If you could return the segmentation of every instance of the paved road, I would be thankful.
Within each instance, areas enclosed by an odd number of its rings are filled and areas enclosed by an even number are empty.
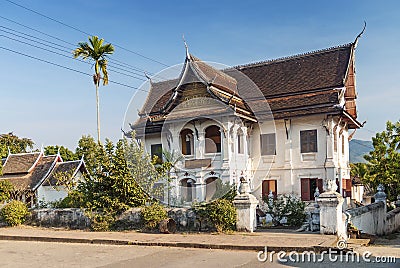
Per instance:
[[[328,262],[326,257],[324,263],[277,263],[275,255],[273,263],[268,262],[262,263],[258,261],[256,252],[242,251],[171,248],[163,247],[123,246],[59,243],[41,242],[10,241],[0,241],[0,267],[114,267],[144,267],[148,268],[153,267],[215,267],[327,267]],[[398,267],[400,260],[398,255],[397,263],[389,265],[383,265],[375,263],[368,265],[363,262],[354,265],[347,263],[329,263],[329,267]],[[384,252],[384,247],[380,249]]]

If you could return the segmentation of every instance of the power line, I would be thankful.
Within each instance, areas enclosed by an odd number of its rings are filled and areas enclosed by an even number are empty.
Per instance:
[[[70,59],[72,58],[68,55],[67,55],[45,48],[39,46],[23,41],[4,35],[0,35],[11,40],[31,46],[39,49],[44,50],[57,55],[65,57]],[[146,81],[145,79],[132,75],[120,72],[113,69],[114,68],[118,69],[122,69],[117,67],[112,67],[112,65],[111,64],[112,69],[108,69],[112,72],[131,77],[138,80],[142,81]],[[25,38],[25,39],[42,45],[46,45],[46,44],[39,42],[33,40],[28,38]],[[67,51],[60,49],[59,48],[47,45],[47,46],[61,51],[69,53],[69,51]],[[87,64],[91,64],[89,62],[79,59],[74,59]],[[0,30],[1,31],[14,35],[18,37],[22,37],[21,36],[2,30]]]
[[[64,26],[84,34],[86,35],[93,36],[93,34],[88,33],[75,27],[53,18],[34,10],[20,4],[14,2],[10,0],[4,0],[19,7],[50,20],[60,24]],[[139,53],[123,47],[116,44],[114,44],[114,46],[131,53],[146,59],[167,67],[168,67],[168,65],[159,61],[143,55]]]
[[[7,21],[25,28],[43,35],[54,39],[70,45],[75,47],[75,44],[44,32],[39,30],[23,24],[11,19],[5,17],[0,15],[0,19],[1,18]],[[168,79],[159,75],[134,66],[116,59],[110,58],[109,57],[109,62],[122,67],[126,66],[130,68],[139,73],[135,73],[138,75],[142,75],[142,73],[147,73],[150,75],[158,77],[165,80],[169,80]],[[40,40],[61,46],[68,49],[75,50],[65,46],[46,40],[24,33],[22,33],[28,36],[30,36],[39,40]],[[14,29],[8,28],[9,27],[0,26],[1,27],[20,33],[22,32],[20,32]]]
[[[88,73],[81,71],[59,64],[46,60],[30,55],[24,53],[0,46],[0,50],[1,49],[30,58],[42,62],[55,66],[71,71],[82,74],[88,76],[92,77],[92,75]],[[138,90],[149,93],[147,91],[140,88],[134,87],[117,81],[111,80],[109,80],[109,83],[111,83]]]

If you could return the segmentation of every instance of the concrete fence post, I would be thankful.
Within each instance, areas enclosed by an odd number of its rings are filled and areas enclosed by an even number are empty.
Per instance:
[[[344,201],[343,196],[336,192],[337,186],[334,180],[328,180],[327,184],[326,191],[319,195],[316,199],[320,209],[320,234],[336,234],[339,238],[343,239],[347,238],[347,230],[345,222],[345,218],[342,212],[342,206]]]
[[[256,208],[259,202],[255,196],[250,193],[250,188],[247,181],[243,178],[240,179],[241,183],[239,189],[239,194],[234,199],[233,203],[237,210],[237,221],[236,226],[238,231],[253,232],[256,228],[257,223],[256,220]]]
[[[385,213],[386,211],[386,198],[387,196],[385,192],[384,191],[385,189],[383,185],[382,184],[378,184],[380,185],[377,188],[377,192],[374,196],[375,200],[375,202],[383,202],[385,206]]]

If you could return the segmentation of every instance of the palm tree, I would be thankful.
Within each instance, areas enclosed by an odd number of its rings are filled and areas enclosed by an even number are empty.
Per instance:
[[[103,79],[103,85],[108,85],[107,61],[106,57],[114,52],[114,48],[111,44],[107,44],[103,45],[104,39],[99,39],[96,35],[88,38],[90,43],[84,42],[78,43],[78,47],[73,52],[74,58],[81,57],[85,60],[88,59],[94,61],[94,69],[95,73],[93,76],[93,81],[95,85],[96,89],[96,97],[97,119],[97,134],[98,142],[100,142],[100,127],[99,94],[99,90],[100,80]],[[103,76],[102,78],[99,72],[102,72]]]

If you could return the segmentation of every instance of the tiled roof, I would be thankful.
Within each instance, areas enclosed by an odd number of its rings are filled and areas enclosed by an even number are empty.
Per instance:
[[[34,152],[36,153],[16,154],[10,154],[7,159],[3,168],[3,175],[12,174],[27,173],[29,170],[35,163],[38,159],[41,153],[39,152]]]
[[[293,94],[322,89],[326,89],[344,86],[344,80],[351,56],[352,44],[349,44],[341,46],[327,49],[300,55],[274,60],[239,66],[235,67],[249,77],[259,88],[266,98],[278,95]]]
[[[199,70],[203,77],[207,82],[211,82],[212,84],[225,90],[230,93],[234,93],[236,90],[237,83],[236,79],[228,75],[222,71],[215,68],[209,65],[202,61],[198,58],[192,55],[190,55],[192,62],[197,69],[198,70]]]
[[[31,172],[24,174],[13,174],[7,173],[0,177],[0,179],[4,179],[8,180],[13,184],[15,188],[20,189],[34,189],[45,176],[50,172],[58,157],[56,154],[52,156],[41,156],[35,167]],[[24,155],[20,155],[16,154],[15,157],[21,156],[21,159],[24,159]]]
[[[76,161],[62,162],[58,162],[55,167],[50,174],[46,179],[43,184],[43,186],[52,186],[57,185],[57,179],[54,174],[60,173],[64,173],[68,172],[69,173],[71,172],[70,176],[74,175],[73,173],[81,166],[82,162],[80,159]]]
[[[289,57],[238,66],[220,71],[191,56],[194,63],[208,79],[214,78],[227,92],[237,86],[237,95],[247,103],[254,112],[254,108],[262,110],[269,105],[275,118],[291,117],[317,113],[340,114],[341,110],[334,106],[339,104],[338,89],[344,86],[347,70],[350,66],[353,44],[348,44],[340,46]],[[161,110],[171,97],[173,90],[180,81],[176,79],[153,84],[142,111],[156,113]],[[246,75],[249,79],[243,79]]]

